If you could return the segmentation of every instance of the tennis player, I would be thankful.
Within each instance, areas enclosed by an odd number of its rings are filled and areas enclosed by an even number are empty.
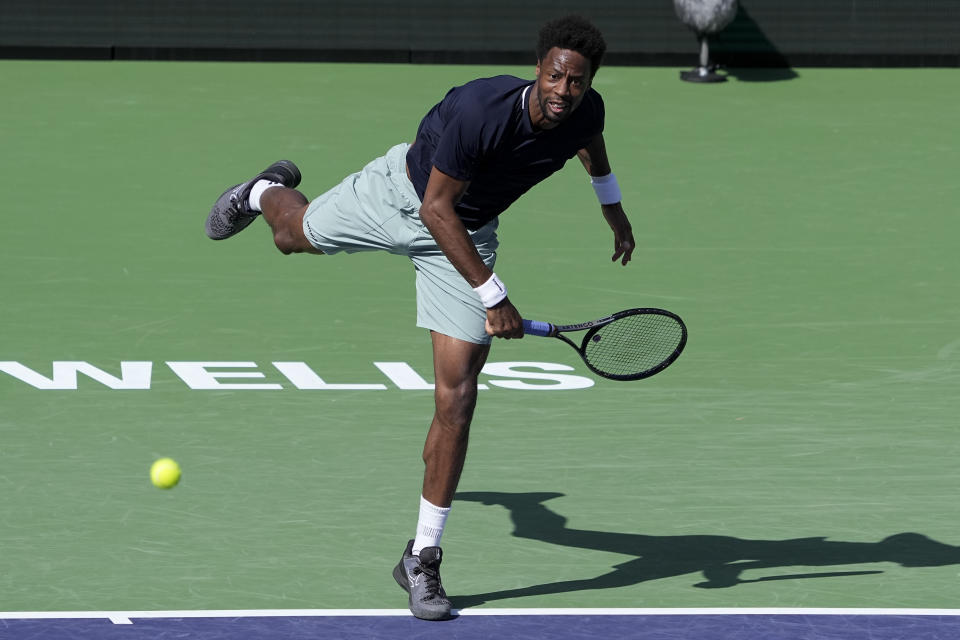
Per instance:
[[[393,573],[396,580],[409,594],[409,607],[416,618],[447,619],[452,608],[440,580],[441,537],[466,457],[469,430],[477,398],[478,376],[487,358],[492,337],[519,338],[523,336],[521,315],[508,297],[506,285],[495,275],[498,216],[533,186],[550,176],[576,155],[587,170],[614,239],[613,261],[629,263],[635,242],[604,147],[604,102],[591,85],[607,47],[601,33],[583,17],[569,16],[548,22],[539,32],[535,81],[506,76],[478,79],[452,90],[422,118],[413,144],[399,144],[313,201],[294,189],[302,179],[293,162],[279,161],[248,181],[227,189],[216,202],[206,222],[206,232],[213,240],[234,236],[261,214],[271,228],[277,248],[285,254],[304,252],[328,255],[376,250],[406,255],[416,267],[417,325],[430,330],[435,368],[435,410],[423,451],[425,469],[416,536],[408,543]]]

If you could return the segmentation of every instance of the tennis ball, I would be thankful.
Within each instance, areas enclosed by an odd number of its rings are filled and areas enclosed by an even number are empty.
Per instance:
[[[157,487],[163,489],[169,489],[174,487],[179,481],[181,477],[181,469],[177,462],[170,458],[162,458],[155,461],[152,465],[150,471],[151,482]]]

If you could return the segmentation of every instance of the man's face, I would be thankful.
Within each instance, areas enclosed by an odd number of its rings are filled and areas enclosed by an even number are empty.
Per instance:
[[[574,51],[553,47],[538,63],[536,68],[537,86],[536,104],[539,108],[539,114],[532,112],[534,126],[544,129],[553,128],[566,120],[579,105],[590,87],[591,81],[591,64],[584,56]]]

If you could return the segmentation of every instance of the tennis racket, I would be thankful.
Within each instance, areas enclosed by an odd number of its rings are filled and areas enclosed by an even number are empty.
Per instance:
[[[605,378],[626,381],[647,378],[663,370],[678,358],[685,346],[687,338],[687,330],[681,318],[671,312],[654,308],[638,308],[621,311],[595,321],[573,325],[555,325],[545,322],[523,320],[524,332],[528,335],[559,338],[577,351],[591,371]],[[579,345],[563,334],[580,331],[586,331]]]

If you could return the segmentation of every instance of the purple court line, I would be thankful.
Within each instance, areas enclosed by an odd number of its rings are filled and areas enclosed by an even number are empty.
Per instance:
[[[272,640],[310,640],[334,638],[384,640],[408,637],[420,640],[486,640],[494,636],[517,640],[575,640],[599,638],[666,640],[945,640],[960,639],[960,610],[878,609],[633,609],[497,610],[467,610],[449,622],[423,622],[400,610],[288,611],[50,612],[0,613],[0,638],[59,640],[153,640],[158,638]]]

